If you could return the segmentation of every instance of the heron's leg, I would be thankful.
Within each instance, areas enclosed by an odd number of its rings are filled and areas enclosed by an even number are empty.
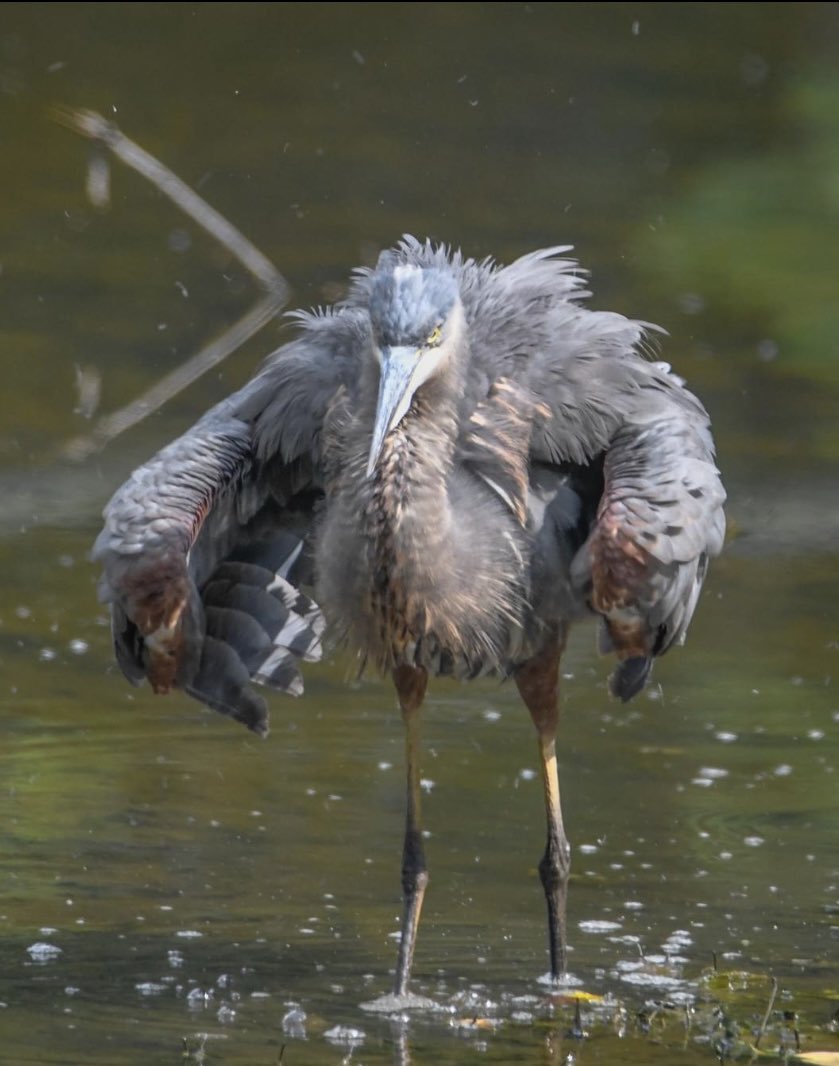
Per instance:
[[[555,743],[559,714],[558,679],[560,658],[564,648],[566,632],[562,628],[537,655],[519,668],[515,676],[518,689],[529,711],[537,731],[547,822],[547,840],[545,852],[538,868],[547,903],[551,976],[556,981],[566,969],[566,906],[570,861],[570,847],[564,830],[560,801],[559,781]]]
[[[424,669],[403,665],[395,669],[394,678],[406,731],[407,805],[402,864],[402,883],[404,910],[394,992],[398,997],[406,994],[411,972],[416,938],[424,895],[428,880],[428,876],[421,832],[419,746],[419,716],[427,685],[427,673]]]

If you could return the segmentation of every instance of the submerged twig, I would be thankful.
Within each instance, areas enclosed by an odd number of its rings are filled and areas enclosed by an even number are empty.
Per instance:
[[[157,383],[135,400],[114,412],[99,419],[90,434],[73,438],[65,443],[61,452],[67,459],[81,461],[102,448],[119,435],[138,423],[188,386],[242,345],[275,315],[278,308],[275,296],[267,296],[226,331],[183,364],[161,379]]]
[[[754,1042],[754,1047],[757,1049],[768,1025],[774,1005],[778,989],[778,980],[773,975],[772,979],[772,988],[764,1016]]]
[[[63,449],[65,457],[79,460],[99,450],[120,434],[152,413],[243,344],[272,318],[286,300],[288,289],[286,281],[270,261],[237,229],[169,169],[122,133],[117,126],[95,112],[58,107],[54,109],[54,117],[64,125],[107,149],[128,166],[147,179],[235,257],[265,290],[266,295],[231,328],[133,402],[98,421],[91,433],[68,442]],[[97,198],[96,204],[101,207],[108,201],[106,196]]]
[[[285,295],[286,284],[282,276],[268,259],[237,229],[169,169],[121,132],[115,124],[93,111],[56,107],[53,112],[56,120],[78,133],[107,147],[117,158],[147,179],[220,243],[224,245],[261,284],[267,291],[278,291]]]

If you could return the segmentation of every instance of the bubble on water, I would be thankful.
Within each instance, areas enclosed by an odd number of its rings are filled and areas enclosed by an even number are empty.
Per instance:
[[[366,1038],[365,1031],[349,1026],[344,1026],[338,1025],[328,1030],[324,1034],[324,1038],[331,1043],[336,1046],[352,1049],[362,1046]]]
[[[681,948],[685,948],[693,945],[693,937],[688,930],[677,929],[671,933],[663,946],[667,949],[671,946]]]
[[[195,987],[189,991],[186,997],[187,1005],[192,1009],[204,1009],[209,1003],[212,998],[212,990],[206,991],[199,987]]]
[[[649,987],[666,991],[676,990],[685,986],[686,982],[682,979],[662,974],[645,972],[640,970],[635,972],[622,974],[621,980],[631,985]]]
[[[411,993],[402,995],[386,994],[374,1000],[360,1003],[361,1009],[368,1012],[392,1015],[401,1013],[405,1011],[421,1011],[440,1012],[447,1009],[431,998]]]
[[[295,1004],[283,1017],[281,1023],[284,1034],[294,1039],[306,1040],[306,1026],[307,1016],[305,1011]]]
[[[149,981],[135,984],[135,988],[142,996],[147,997],[158,995],[167,990],[167,985],[157,982]]]
[[[620,922],[608,920],[598,920],[585,920],[578,922],[578,927],[584,932],[596,934],[602,934],[619,930],[623,927]]]
[[[62,949],[55,945],[45,942],[35,942],[26,949],[31,958],[35,961],[40,962],[46,962],[51,961],[59,957],[62,953]]]

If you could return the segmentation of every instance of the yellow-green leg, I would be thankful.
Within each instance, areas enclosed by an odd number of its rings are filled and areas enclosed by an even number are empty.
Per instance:
[[[566,969],[566,912],[568,881],[570,870],[570,846],[566,836],[562,818],[556,750],[556,734],[559,716],[558,681],[560,660],[565,641],[565,632],[561,629],[545,646],[539,654],[519,668],[515,675],[516,683],[537,730],[540,763],[547,823],[547,842],[539,870],[548,910],[548,930],[551,976],[556,981]]]

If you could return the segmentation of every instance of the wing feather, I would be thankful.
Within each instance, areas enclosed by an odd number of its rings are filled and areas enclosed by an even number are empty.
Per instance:
[[[613,693],[627,700],[645,683],[653,657],[684,641],[707,570],[708,560],[721,552],[725,528],[722,508],[725,498],[706,419],[699,416],[693,403],[686,406],[673,401],[663,404],[658,419],[625,424],[614,437],[605,453],[603,493],[593,530],[572,564],[572,577],[576,586],[584,589],[592,608],[604,618],[607,635],[605,642],[622,660],[612,680]]]
[[[319,436],[330,401],[343,382],[352,379],[351,366],[358,353],[358,316],[309,316],[301,338],[277,352],[247,386],[208,412],[195,426],[134,472],[106,505],[104,527],[94,546],[94,558],[101,562],[100,599],[111,604],[116,659],[127,678],[136,685],[147,677],[157,693],[178,687],[213,708],[238,719],[260,734],[268,732],[266,703],[249,688],[252,680],[297,696],[303,688],[297,662],[320,659],[324,620],[319,608],[299,587],[310,581],[312,519],[323,494]]]

